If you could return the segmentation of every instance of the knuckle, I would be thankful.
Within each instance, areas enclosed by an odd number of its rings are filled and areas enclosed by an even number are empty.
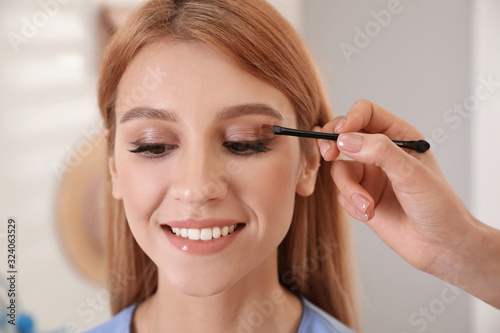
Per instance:
[[[374,134],[373,137],[373,145],[372,143],[373,149],[373,157],[379,157],[378,160],[381,157],[385,159],[388,155],[390,155],[393,150],[394,143],[386,136],[382,134]]]
[[[327,133],[333,133],[333,130],[335,126],[336,122],[337,121],[333,120],[328,122],[322,127],[321,131]]]
[[[359,106],[366,106],[371,104],[371,102],[369,100],[365,99],[361,98],[363,99],[358,99],[355,103],[354,105]]]
[[[334,163],[333,164],[330,170],[330,173],[335,182],[336,181],[342,178],[342,175],[345,171],[345,165],[344,161],[338,161]]]
[[[352,122],[358,125],[360,129],[369,123],[372,117],[372,102],[366,99],[358,99],[354,104],[352,108],[350,113],[351,121]]]
[[[332,173],[336,173],[339,172],[339,169],[342,169],[345,163],[345,161],[341,160],[337,160],[339,161],[335,161],[332,165],[332,167],[331,169]]]
[[[337,173],[338,175],[338,167],[337,163],[339,162],[335,162],[330,169],[330,174],[333,180],[337,179],[336,178]]]

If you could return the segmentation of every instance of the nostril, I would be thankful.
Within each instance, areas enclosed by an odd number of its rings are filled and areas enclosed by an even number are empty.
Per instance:
[[[169,191],[169,196],[176,200],[183,201],[191,204],[195,203],[198,204],[210,200],[224,198],[228,192],[228,186],[231,176],[226,171],[221,171],[217,172],[206,172],[191,175],[188,171],[185,175],[180,175],[174,179]]]
[[[202,192],[205,197],[209,197],[214,196],[217,191],[219,186],[216,184],[212,182],[207,184],[203,187],[203,188]]]
[[[223,198],[227,193],[227,189],[225,184],[221,183],[210,182],[203,187],[202,194],[205,199]]]

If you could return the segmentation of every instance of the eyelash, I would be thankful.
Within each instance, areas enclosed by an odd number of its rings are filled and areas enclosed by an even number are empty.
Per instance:
[[[259,141],[249,142],[239,142],[229,141],[223,143],[223,146],[227,148],[231,153],[238,155],[243,156],[260,153],[265,153],[271,150],[264,143]],[[132,153],[139,154],[151,158],[157,158],[162,157],[168,154],[179,147],[175,145],[159,144],[138,144],[138,148],[129,151]]]
[[[233,153],[239,155],[249,155],[259,153],[265,153],[272,150],[266,146],[264,142],[258,141],[252,142],[223,142],[223,146],[229,149]]]
[[[143,156],[151,158],[158,158],[164,156],[177,148],[178,147],[174,145],[158,144],[137,144],[138,146],[137,148],[133,150],[128,150],[132,153],[143,155]],[[159,154],[154,152],[157,151],[160,150]]]

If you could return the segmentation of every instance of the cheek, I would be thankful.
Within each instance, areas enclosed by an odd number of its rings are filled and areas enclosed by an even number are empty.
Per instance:
[[[238,188],[241,188],[244,203],[256,214],[259,221],[259,229],[263,232],[272,229],[282,234],[288,230],[293,214],[295,198],[295,192],[298,174],[297,167],[298,153],[294,154],[292,150],[291,154],[280,154],[279,158],[268,159],[257,167],[253,168],[247,168],[243,174],[245,178],[240,182],[245,182]],[[289,157],[296,155],[296,159]]]
[[[248,191],[254,194],[255,199],[260,201],[262,207],[268,208],[270,205],[276,208],[283,204],[287,203],[287,198],[293,197],[295,190],[294,175],[291,169],[287,166],[281,163],[268,163],[263,168],[250,170],[246,175],[247,184]]]
[[[117,156],[117,166],[118,182],[121,192],[126,215],[132,229],[134,229],[134,225],[145,225],[150,219],[151,215],[162,200],[162,192],[163,184],[168,181],[165,177],[167,173],[163,175],[160,183],[157,171],[149,166],[139,165],[132,160],[124,158],[120,159],[120,156]]]

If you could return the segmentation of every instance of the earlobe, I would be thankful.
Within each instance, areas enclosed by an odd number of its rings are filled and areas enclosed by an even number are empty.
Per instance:
[[[304,166],[298,181],[296,189],[296,193],[302,196],[307,196],[311,195],[314,191],[318,172],[319,168],[320,156],[319,151],[311,155]]]
[[[115,199],[118,200],[122,199],[121,190],[120,192],[118,181],[118,177],[117,173],[115,160],[113,156],[109,156],[108,161],[108,166],[111,178],[112,190],[112,194]]]

